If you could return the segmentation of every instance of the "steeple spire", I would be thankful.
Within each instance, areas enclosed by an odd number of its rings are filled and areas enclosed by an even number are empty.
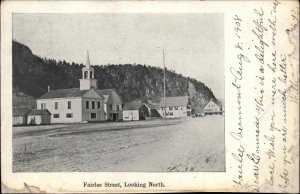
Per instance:
[[[86,67],[89,68],[90,68],[90,64],[89,53],[87,49],[87,54],[86,63]]]
[[[87,55],[85,67],[82,68],[82,79],[80,79],[80,90],[88,90],[93,87],[96,88],[97,88],[97,79],[94,78],[94,68],[90,66],[89,52],[87,50]]]

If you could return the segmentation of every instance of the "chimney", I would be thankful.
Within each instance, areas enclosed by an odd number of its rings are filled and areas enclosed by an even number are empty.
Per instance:
[[[48,92],[50,92],[50,86],[48,86]]]

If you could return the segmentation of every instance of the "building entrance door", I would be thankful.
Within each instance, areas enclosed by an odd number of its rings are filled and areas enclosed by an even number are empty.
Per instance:
[[[112,120],[115,121],[118,119],[118,113],[112,113]]]

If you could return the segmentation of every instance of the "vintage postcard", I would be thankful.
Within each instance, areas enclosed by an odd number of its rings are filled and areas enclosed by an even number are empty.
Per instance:
[[[2,1],[1,6],[1,181],[2,192],[43,192],[47,193],[68,192],[164,192],[187,191],[299,192],[299,1],[267,1],[119,1]]]

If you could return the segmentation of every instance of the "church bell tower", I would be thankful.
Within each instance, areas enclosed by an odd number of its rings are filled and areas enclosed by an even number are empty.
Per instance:
[[[91,67],[90,64],[89,54],[87,50],[87,55],[86,64],[84,68],[82,70],[82,79],[78,79],[80,80],[80,90],[88,90],[93,87],[97,89],[97,79],[94,79],[94,68]]]

